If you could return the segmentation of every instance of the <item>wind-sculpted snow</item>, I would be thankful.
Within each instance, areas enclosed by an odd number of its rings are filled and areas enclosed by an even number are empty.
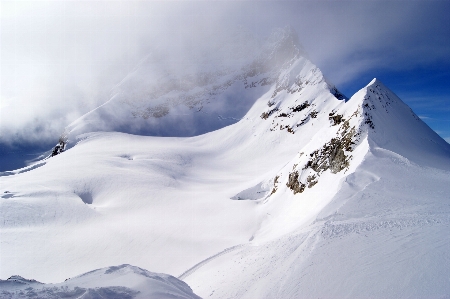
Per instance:
[[[177,299],[200,298],[194,294],[189,286],[185,283],[169,275],[153,273],[135,266],[127,265],[120,265],[91,271],[76,277],[68,279],[61,283],[51,284],[43,284],[34,280],[28,280],[18,276],[13,276],[5,280],[0,280],[0,294],[1,298],[37,298],[48,299],[71,298],[112,298],[129,299],[136,298],[149,299],[153,298],[158,299],[162,299],[166,298]]]
[[[341,237],[351,233],[358,234],[364,234],[383,229],[392,231],[393,230],[402,230],[409,229],[413,227],[419,227],[441,225],[447,226],[450,224],[450,220],[447,215],[441,219],[433,215],[431,218],[429,214],[424,216],[418,215],[414,215],[409,218],[405,218],[401,219],[397,218],[383,220],[375,219],[371,221],[368,219],[364,221],[347,223],[345,222],[341,223],[337,222],[325,223],[321,231],[322,236],[324,239]]]

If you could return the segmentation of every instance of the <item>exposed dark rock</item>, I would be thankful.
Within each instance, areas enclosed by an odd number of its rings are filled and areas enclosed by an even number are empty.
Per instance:
[[[364,109],[373,110],[375,110],[376,109],[374,105],[372,104],[373,105],[368,105],[370,104],[366,102],[366,103],[363,104]]]
[[[269,196],[273,194],[277,191],[278,185],[277,187],[279,176],[276,176],[274,179],[274,186],[272,190],[270,195]]]
[[[364,114],[365,118],[364,123],[370,125],[368,126],[372,129],[375,129],[375,126],[372,120],[372,116],[369,113],[365,112]]]
[[[294,194],[301,193],[303,192],[306,186],[306,185],[300,182],[299,179],[299,173],[296,171],[295,171],[291,173],[290,172],[288,181],[286,185],[288,187],[292,190]]]
[[[278,111],[278,108],[275,108],[267,112],[263,112],[260,117],[263,119],[267,119],[270,116],[275,112]]]
[[[313,118],[317,118],[318,112],[314,110],[315,111],[310,112],[310,117]]]
[[[329,120],[333,122],[333,126],[341,124],[345,120],[342,115],[336,114],[338,115],[332,115],[332,113],[330,113],[329,118]]]
[[[353,139],[356,133],[354,127],[347,132],[347,130],[344,131],[342,136],[340,137],[333,138],[320,149],[315,151],[310,154],[311,158],[306,164],[305,169],[310,168],[319,173],[323,172],[330,169],[332,173],[337,173],[349,166],[349,161],[350,157],[345,154],[345,151],[352,151]]]
[[[51,157],[55,156],[65,151],[65,150],[67,143],[68,138],[66,133],[64,132],[59,138],[58,144],[55,146],[52,152]]]
[[[299,112],[305,109],[311,105],[306,101],[300,105],[298,105],[295,107],[293,107],[291,108],[292,112]]]
[[[311,175],[307,177],[308,188],[312,188],[314,185],[318,183],[318,181],[316,179],[316,175],[312,175],[311,177]]]
[[[301,122],[296,125],[298,127],[308,122],[310,118],[309,114],[305,119],[301,120]]]
[[[310,153],[308,160],[300,172],[306,171],[310,172],[305,181],[299,181],[300,176],[295,163],[293,170],[289,175],[289,179],[287,185],[295,194],[303,192],[306,186],[310,188],[317,184],[319,178],[322,173],[328,170],[332,173],[335,174],[348,168],[352,157],[349,153],[353,151],[353,147],[359,140],[361,133],[356,130],[355,126],[350,127],[350,120],[354,117],[360,117],[361,111],[359,107],[347,120],[340,115],[333,111],[329,114],[329,118],[335,125],[339,125],[336,136],[326,143],[320,148]],[[317,116],[317,112],[313,111],[297,126],[301,125],[314,115]],[[311,173],[312,170],[316,173]]]

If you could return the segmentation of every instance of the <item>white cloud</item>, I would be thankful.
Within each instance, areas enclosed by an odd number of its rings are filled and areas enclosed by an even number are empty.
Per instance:
[[[448,3],[442,2],[416,1],[406,5],[402,2],[358,1],[347,2],[339,1],[260,2],[236,1],[228,2],[76,1],[2,1],[1,18],[1,102],[0,141],[13,141],[29,140],[30,136],[36,136],[36,140],[55,140],[65,125],[108,99],[110,89],[131,71],[139,60],[152,49],[158,48],[167,55],[161,59],[171,58],[175,65],[182,61],[188,61],[193,51],[213,51],[215,37],[242,25],[258,36],[267,35],[273,27],[283,27],[289,24],[295,28],[312,61],[318,65],[334,84],[344,83],[375,67],[400,68],[422,65],[439,60],[449,60],[450,53],[449,28],[442,26],[447,20]],[[3,99],[10,103],[6,108]],[[192,49],[191,53],[186,53],[186,48]]]

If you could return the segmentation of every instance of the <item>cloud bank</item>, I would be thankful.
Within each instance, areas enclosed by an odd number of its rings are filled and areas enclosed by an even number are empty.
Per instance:
[[[137,63],[151,53],[160,53],[162,61],[170,62],[175,70],[195,66],[188,63],[195,57],[207,53],[219,62],[222,55],[227,55],[226,50],[216,54],[216,49],[226,47],[220,43],[234,30],[244,28],[258,40],[268,35],[273,28],[290,25],[298,32],[300,40],[312,60],[335,85],[345,84],[375,68],[404,69],[450,62],[450,28],[447,13],[450,7],[447,2],[432,1],[396,2],[372,1],[341,1],[263,2],[249,1],[217,2],[158,2],[108,1],[50,2],[1,1],[1,42],[0,141],[1,145],[48,144],[55,141],[66,126],[87,112],[110,99],[112,89],[133,70]]]

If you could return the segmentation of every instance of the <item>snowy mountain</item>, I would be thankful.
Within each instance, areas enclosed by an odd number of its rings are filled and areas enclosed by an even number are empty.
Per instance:
[[[46,298],[50,299],[57,298],[144,298],[148,299],[152,298],[159,299],[167,298],[180,299],[196,299],[201,297],[196,296],[189,287],[183,282],[174,277],[169,275],[153,273],[137,267],[129,265],[119,265],[95,270],[64,281],[65,282],[54,284],[45,284],[32,280],[28,280],[18,276],[13,276],[5,280],[0,280],[0,296],[3,298]]]
[[[116,94],[110,101],[70,125],[66,131],[72,144],[70,149],[46,160],[0,177],[0,216],[1,234],[0,277],[19,275],[47,282],[57,282],[90,270],[120,264],[130,264],[179,277],[201,297],[221,298],[376,297],[441,298],[450,295],[448,280],[450,205],[450,146],[417,117],[396,95],[376,78],[348,100],[325,80],[320,70],[305,57],[291,29],[274,32],[255,59],[249,62],[246,50],[237,56],[233,68],[187,82],[169,79],[145,78],[146,69],[153,67],[152,60],[146,61],[118,85]],[[155,90],[151,82],[164,82]],[[237,118],[227,123],[222,121],[227,117]],[[188,115],[174,117],[180,111]],[[145,92],[133,95],[134,89]],[[143,134],[162,135],[167,137],[147,136]],[[101,287],[93,284],[83,288]]]
[[[161,53],[155,51],[142,60],[136,68],[113,89],[111,99],[103,105],[85,115],[68,126],[67,131],[73,135],[100,130],[157,136],[194,136],[218,129],[236,122],[241,119],[259,97],[264,94],[277,79],[281,71],[285,69],[304,53],[294,30],[289,27],[276,30],[261,44],[248,32],[243,29],[218,39],[206,53],[191,53],[194,49],[187,47],[188,55],[169,59]]]

